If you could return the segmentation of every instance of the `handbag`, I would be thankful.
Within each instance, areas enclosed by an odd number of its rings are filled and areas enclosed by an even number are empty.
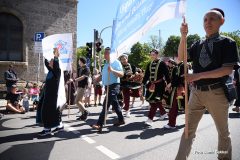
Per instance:
[[[232,102],[233,100],[237,98],[237,92],[235,87],[233,83],[232,82],[231,80],[230,82],[228,81],[232,79],[229,77],[227,82],[225,83],[224,83],[223,87],[225,95],[228,100],[228,102]]]
[[[155,84],[153,83],[151,83],[149,87],[149,92],[151,92],[151,93],[155,91]]]

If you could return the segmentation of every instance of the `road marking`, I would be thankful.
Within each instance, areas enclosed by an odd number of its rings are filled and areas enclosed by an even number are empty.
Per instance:
[[[85,135],[82,135],[81,138],[90,144],[97,143],[92,139],[90,138]]]
[[[96,148],[103,153],[109,157],[109,158],[114,159],[118,159],[121,157],[119,155],[113,152],[105,147],[101,145],[99,146],[96,147]]]
[[[79,134],[80,132],[75,129],[76,128],[71,127],[67,124],[64,124],[64,125],[67,129],[69,131],[73,132],[75,134]]]

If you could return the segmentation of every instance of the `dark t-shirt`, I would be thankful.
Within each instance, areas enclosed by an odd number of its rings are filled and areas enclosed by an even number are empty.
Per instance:
[[[234,66],[239,61],[238,58],[238,54],[236,42],[230,38],[217,34],[216,34],[211,37],[203,40],[200,40],[193,44],[188,51],[189,56],[189,60],[193,62],[193,72],[196,73],[200,73],[202,72],[214,70],[222,67],[223,66]],[[220,82],[222,78],[213,78],[211,79],[202,79],[195,82],[194,83],[200,86],[203,85],[207,85]],[[204,44],[205,42],[209,46],[207,50]]]
[[[90,74],[90,69],[86,66],[80,68],[78,73],[78,77],[82,77],[80,76],[85,75],[86,76],[83,80],[79,81],[78,82],[78,87],[83,88],[85,88],[88,84],[88,78]]]
[[[5,99],[10,101],[10,103],[12,103],[14,105],[18,104],[20,100],[20,94],[14,94],[10,92],[11,93],[8,93]]]
[[[6,85],[7,87],[11,87],[12,85],[16,84],[17,80],[17,76],[15,72],[14,71],[9,69],[10,70],[5,71],[4,76],[6,81]]]

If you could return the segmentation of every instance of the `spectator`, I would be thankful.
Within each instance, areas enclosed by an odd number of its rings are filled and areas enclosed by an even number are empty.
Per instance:
[[[12,86],[9,93],[8,93],[6,97],[7,103],[6,109],[7,111],[11,111],[15,113],[19,113],[23,114],[25,113],[25,109],[20,105],[21,94],[20,96],[21,93],[17,91],[17,87],[16,85],[12,85]]]
[[[102,106],[100,105],[102,105],[101,102],[102,90],[102,86],[101,79],[99,77],[101,76],[100,72],[99,74],[97,69],[95,69],[93,73],[93,79],[94,95],[94,106],[98,106],[96,105],[98,99],[98,105]]]
[[[16,72],[14,71],[14,67],[13,65],[9,65],[9,68],[6,72],[5,70],[4,77],[6,81],[7,92],[9,93],[11,90],[12,85],[16,85],[16,84],[18,80]]]

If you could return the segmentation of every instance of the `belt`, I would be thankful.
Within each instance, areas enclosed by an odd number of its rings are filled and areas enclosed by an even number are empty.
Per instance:
[[[222,87],[222,84],[220,83],[217,83],[213,84],[201,86],[194,85],[197,90],[206,91],[217,89]]]

